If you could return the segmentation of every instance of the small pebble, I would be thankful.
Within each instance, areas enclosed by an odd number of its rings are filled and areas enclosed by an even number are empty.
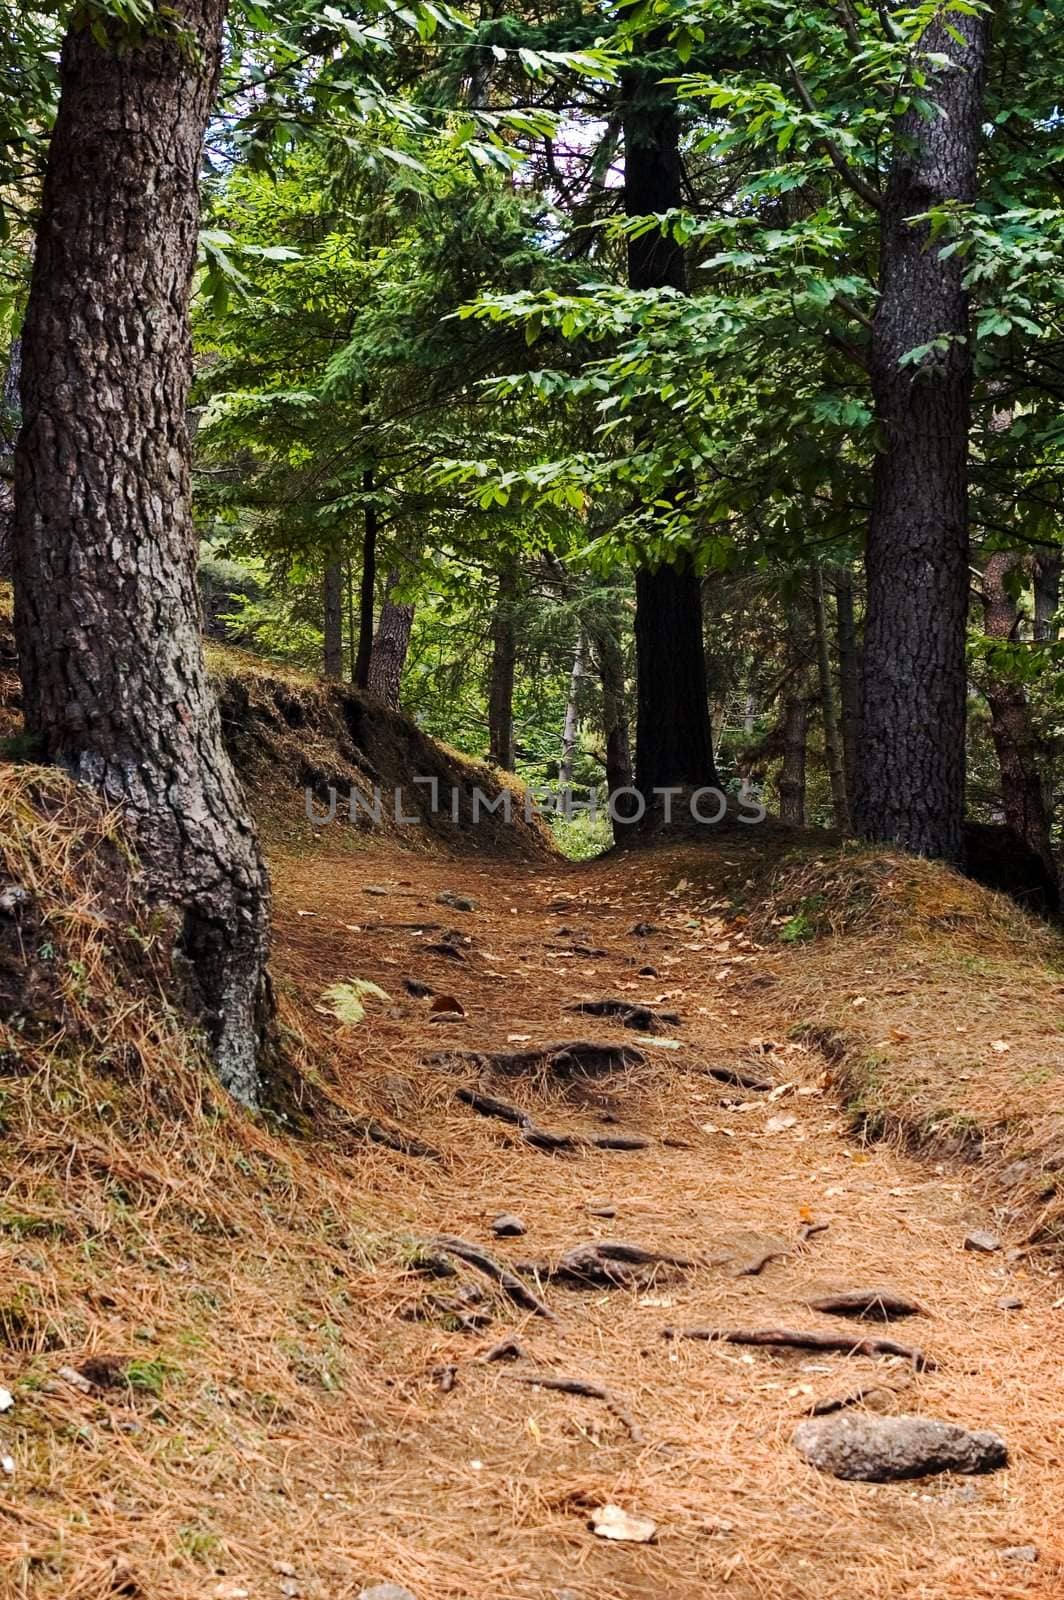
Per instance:
[[[402,1586],[389,1583],[385,1583],[362,1589],[358,1596],[358,1600],[415,1600],[415,1596],[409,1590]]]
[[[1030,1545],[1022,1545],[1013,1547],[1008,1547],[1001,1551],[1001,1556],[1004,1561],[1019,1563],[1036,1563],[1039,1558],[1039,1552],[1036,1546]]]
[[[997,1308],[1008,1311],[1017,1310],[1024,1308],[1024,1301],[1020,1298],[1013,1296],[1002,1296],[996,1302]]]
[[[513,1213],[502,1213],[494,1218],[491,1224],[492,1231],[497,1238],[516,1237],[524,1235],[527,1231],[526,1225],[522,1219]]]
[[[987,1231],[979,1230],[974,1230],[965,1237],[964,1245],[965,1250],[983,1253],[995,1253],[1001,1249],[1001,1241],[997,1236]]]

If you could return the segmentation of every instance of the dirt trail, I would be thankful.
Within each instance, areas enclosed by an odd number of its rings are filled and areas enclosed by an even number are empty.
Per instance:
[[[788,977],[802,951],[752,945],[731,913],[755,847],[725,840],[712,848],[627,855],[584,866],[445,862],[384,850],[275,862],[281,991],[320,1041],[331,1040],[343,1095],[437,1148],[442,1160],[411,1159],[376,1146],[365,1157],[367,1206],[418,1241],[443,1232],[482,1245],[503,1263],[550,1262],[587,1241],[620,1240],[695,1260],[691,1269],[660,1267],[634,1288],[537,1283],[557,1322],[536,1318],[492,1292],[490,1324],[466,1333],[425,1297],[454,1294],[454,1282],[370,1269],[354,1287],[372,1309],[367,1389],[390,1393],[390,1419],[375,1426],[370,1403],[359,1447],[339,1455],[322,1440],[319,1466],[332,1489],[314,1508],[316,1546],[325,1547],[355,1513],[385,1578],[408,1584],[419,1600],[729,1596],[789,1600],[851,1595],[867,1600],[1064,1595],[1059,1509],[1064,1488],[1064,1314],[1052,1305],[1061,1291],[1048,1264],[963,1249],[969,1230],[1003,1228],[973,1173],[926,1165],[885,1146],[861,1147],[824,1083],[824,1061],[792,1041]],[[806,1467],[789,1442],[796,1424],[814,1402],[876,1384],[874,1404],[1002,1431],[1013,1455],[1009,1471],[882,1486],[838,1483]],[[582,1088],[542,1076],[484,1077],[475,1064],[429,1057],[524,1049],[574,1037],[638,1046],[645,1064]],[[922,1346],[937,1365],[919,1373],[906,1360],[666,1341],[662,1329],[696,1325],[884,1333]],[[552,1154],[529,1145],[520,1127],[476,1112],[455,1091],[480,1085],[554,1132],[643,1137],[647,1148]],[[930,1313],[885,1327],[815,1313],[805,1302],[830,1291],[887,1286],[917,1299]],[[308,1009],[329,983],[370,978],[397,998],[350,1031]],[[657,1039],[567,1008],[606,995],[680,1015]],[[608,1501],[658,1521],[653,1545],[607,1544],[586,1530],[591,1509]],[[514,1381],[537,1370],[606,1386],[622,1408]],[[464,1018],[431,1021],[430,999],[405,996],[405,977],[459,1000]],[[775,1094],[731,1087],[704,1074],[705,1067],[738,1067],[773,1080]],[[513,1333],[527,1359],[485,1365],[480,1356]],[[523,1238],[493,1239],[490,1220],[515,1211],[528,1227]],[[473,898],[472,913],[436,903],[445,890]],[[460,959],[425,949],[456,931]],[[1002,1553],[1028,1544],[1040,1551],[1035,1564]],[[828,1224],[803,1242],[805,1223]]]

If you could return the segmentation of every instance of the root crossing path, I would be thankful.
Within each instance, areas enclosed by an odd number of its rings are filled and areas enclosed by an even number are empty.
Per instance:
[[[1053,1260],[1022,1248],[1022,1230],[972,1167],[911,1157],[887,1143],[867,1143],[833,1092],[830,1065],[804,1032],[810,951],[746,920],[755,846],[726,839],[711,846],[635,852],[580,866],[457,861],[375,849],[276,861],[279,980],[291,1024],[332,1068],[328,1091],[349,1114],[370,1247],[350,1286],[362,1318],[357,1439],[316,1449],[322,1494],[307,1501],[303,1529],[323,1558],[302,1568],[305,1596],[355,1595],[360,1581],[400,1583],[422,1600],[620,1600],[733,1596],[741,1600],[967,1600],[1062,1595],[1064,1314]],[[1004,1435],[1011,1464],[986,1476],[854,1484],[817,1473],[791,1444],[802,1419],[841,1406],[860,1414],[918,1414]],[[879,982],[854,934],[838,958],[839,1006],[854,1005]],[[601,1538],[591,1528],[605,1505],[623,1510],[646,1541]],[[388,997],[361,992],[363,1021],[343,1022],[330,989],[369,981]],[[355,1518],[359,1555],[331,1575],[327,1551],[350,1550]]]

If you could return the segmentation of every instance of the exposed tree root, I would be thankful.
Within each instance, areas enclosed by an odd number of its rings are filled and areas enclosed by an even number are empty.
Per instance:
[[[820,1297],[807,1302],[810,1309],[826,1314],[841,1316],[869,1317],[884,1321],[916,1315],[927,1315],[925,1308],[908,1297],[887,1289],[869,1289],[843,1292]]]
[[[654,1034],[662,1032],[665,1028],[679,1025],[681,1021],[679,1014],[672,1012],[655,1012],[651,1007],[611,997],[578,1002],[566,1007],[568,1011],[599,1017],[615,1018],[623,1027],[638,1031]]]
[[[529,1289],[514,1273],[476,1246],[453,1236],[439,1236],[433,1242],[434,1248],[457,1257],[495,1281],[507,1296],[524,1309],[553,1322],[558,1319],[546,1304]]]
[[[935,1370],[936,1363],[919,1348],[908,1346],[886,1338],[870,1337],[855,1339],[821,1332],[784,1329],[681,1329],[665,1328],[661,1335],[667,1339],[684,1339],[745,1345],[820,1350],[849,1355],[896,1355],[909,1360],[916,1370]]]
[[[527,1385],[602,1401],[627,1430],[634,1443],[641,1443],[643,1438],[641,1430],[628,1409],[612,1392],[601,1385],[579,1378],[541,1374],[507,1373],[506,1378]]]

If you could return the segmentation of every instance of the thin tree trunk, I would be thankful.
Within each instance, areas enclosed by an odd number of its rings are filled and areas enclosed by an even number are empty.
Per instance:
[[[219,69],[225,0],[176,0],[172,28],[138,42],[122,40],[120,23],[105,19],[112,42],[104,47],[85,24],[73,28],[62,47],[59,113],[51,141],[23,340],[21,390],[23,424],[16,453],[15,619],[26,722],[47,757],[123,809],[135,838],[148,894],[180,910],[183,967],[223,1085],[247,1104],[260,1100],[272,1001],[266,966],[269,920],[268,884],[251,817],[222,742],[219,715],[202,656],[185,405],[191,369],[187,308],[196,248],[200,154]]]
[[[845,779],[844,757],[836,706],[836,700],[830,652],[823,572],[818,561],[813,564],[814,607],[821,713],[835,824],[842,832],[848,832],[850,824],[849,810]]]
[[[513,698],[516,658],[516,639],[514,621],[514,605],[517,593],[516,578],[512,565],[507,564],[500,573],[497,599],[492,624],[492,654],[488,700],[489,742],[489,760],[504,770],[512,771],[514,767],[513,718]]]
[[[654,817],[653,788],[719,785],[713,754],[702,626],[701,584],[688,556],[670,564],[639,569],[636,584],[636,653],[637,687],[636,784],[646,803],[648,820]],[[627,216],[647,216],[684,205],[678,119],[672,95],[651,73],[628,73],[622,85],[625,153],[625,209]],[[683,248],[670,236],[655,229],[627,242],[628,285],[630,289],[687,288]]]
[[[624,660],[614,627],[608,619],[592,619],[589,629],[596,656],[602,695],[602,711],[606,753],[606,793],[611,797],[632,785],[632,774],[625,692]],[[622,822],[614,820],[613,826],[614,836],[619,840],[626,831]]]
[[[982,92],[988,29],[987,16],[950,13],[931,22],[920,48],[952,57],[953,70],[935,69],[924,95],[936,109],[925,118],[915,106],[898,119],[881,223],[880,292],[871,338],[870,372],[881,443],[874,468],[872,509],[866,555],[868,586],[865,632],[858,823],[864,835],[931,856],[960,859],[964,802],[966,691],[965,635],[968,592],[968,449],[972,374],[964,257],[942,258],[926,226],[910,219],[940,204],[974,202],[981,136]],[[905,354],[924,344],[934,346],[918,363],[901,365]]]
[[[860,704],[861,666],[855,617],[853,575],[846,567],[836,567],[834,576],[842,735],[847,798],[851,824],[855,814],[855,794],[858,770],[860,742]]]
[[[786,660],[788,671],[783,690],[783,713],[780,731],[783,757],[778,783],[781,821],[797,826],[805,826],[805,811],[810,690],[809,641],[801,601],[796,598],[786,606]]]
[[[1006,823],[1039,858],[1051,884],[1057,886],[1057,869],[1051,842],[1051,821],[1041,774],[1038,745],[1032,726],[1026,693],[1022,684],[991,674],[987,681],[986,695],[991,714],[991,731],[1001,775],[1003,807]],[[1000,552],[990,555],[984,571],[982,596],[985,632],[990,639],[1007,641],[1016,637],[1020,620],[1018,607],[1007,586],[1008,574],[1022,559],[1014,553]]]
[[[354,684],[357,664],[357,631],[354,600],[354,570],[353,559],[349,553],[345,566],[345,577],[348,632],[348,667],[351,683]]]
[[[788,691],[784,704],[783,731],[783,758],[778,783],[781,822],[804,827],[806,780],[808,715],[808,698],[804,691],[804,683],[798,679]]]
[[[1062,569],[1062,558],[1059,554],[1035,556],[1033,567],[1034,591],[1034,639],[1039,642],[1055,642],[1059,634],[1056,616],[1059,610]]]
[[[582,633],[578,639],[571,672],[569,693],[567,700],[562,739],[562,756],[559,772],[560,787],[567,789],[572,783],[574,760],[579,728],[579,698],[580,686],[584,673],[584,661],[585,641]]]
[[[396,603],[391,596],[399,581],[399,573],[393,570],[388,573],[383,601],[373,641],[368,677],[368,689],[393,710],[399,707],[402,674],[410,641],[415,608],[413,604]]]
[[[324,571],[323,594],[324,620],[324,673],[327,678],[339,680],[343,674],[343,569],[339,557],[328,559]]]
[[[376,507],[368,498],[365,507],[363,560],[360,587],[358,646],[353,674],[353,683],[357,688],[366,689],[368,685],[373,642],[376,576],[376,550],[378,531],[378,515]],[[363,475],[363,491],[367,496],[372,495],[374,484],[373,468],[367,468]]]

